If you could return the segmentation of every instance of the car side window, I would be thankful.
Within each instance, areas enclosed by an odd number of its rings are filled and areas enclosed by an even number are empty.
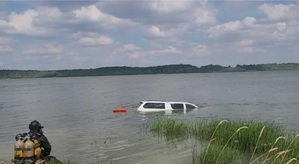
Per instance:
[[[186,109],[195,109],[196,107],[190,104],[186,104]]]
[[[184,108],[183,104],[171,104],[172,109],[184,109]]]
[[[152,108],[161,109],[165,109],[165,104],[163,103],[146,103],[146,105],[145,103],[143,107],[146,108]]]

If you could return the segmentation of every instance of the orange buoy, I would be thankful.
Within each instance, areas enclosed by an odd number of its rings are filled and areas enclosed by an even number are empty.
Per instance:
[[[120,113],[127,112],[126,109],[127,108],[124,108],[120,107],[122,108],[117,108],[112,111],[115,113]]]

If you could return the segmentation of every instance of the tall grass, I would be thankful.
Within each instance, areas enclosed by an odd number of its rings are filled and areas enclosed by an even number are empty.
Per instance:
[[[244,163],[256,164],[254,163],[275,164],[295,163],[299,157],[299,135],[289,134],[284,134],[284,129],[273,122],[261,122],[241,120],[220,120],[216,119],[208,121],[204,121],[188,122],[180,120],[168,118],[162,118],[155,120],[150,128],[153,133],[164,136],[167,139],[186,138],[193,138],[207,144],[205,150],[195,151],[194,149],[193,153],[201,153],[199,154],[193,154],[193,158],[194,163],[208,164],[213,163],[221,163],[224,161],[231,163],[240,162],[240,154],[242,154],[242,161],[247,161]],[[235,158],[230,157],[233,153]]]
[[[209,147],[209,148],[204,149],[201,153],[197,154],[196,161],[193,162],[195,163],[199,163],[216,164],[239,164],[241,160],[241,153],[237,150],[233,149],[229,147],[225,147],[223,150],[223,146],[218,144],[212,143]]]
[[[184,139],[188,138],[188,134],[189,134],[188,130],[188,126],[186,122],[182,121],[179,121],[171,119],[158,118],[157,120],[152,123],[150,127],[150,131],[154,132],[156,134],[160,137],[165,137],[166,140],[169,141],[176,139]]]
[[[200,140],[206,140],[210,139],[213,133],[215,133],[216,142],[224,145],[226,142],[229,146],[234,147],[240,150],[245,151],[251,152],[257,147],[256,143],[259,138],[260,132],[263,128],[265,126],[264,132],[260,138],[260,143],[257,151],[262,151],[267,150],[271,147],[271,143],[276,140],[277,137],[282,135],[283,131],[281,128],[273,123],[265,122],[258,122],[238,120],[229,120],[227,124],[222,124],[215,132],[215,130],[221,120],[215,120],[208,121],[198,121],[190,126],[191,135]],[[240,127],[247,127],[246,130],[242,130],[242,132],[235,134],[228,144],[227,142],[231,137]]]

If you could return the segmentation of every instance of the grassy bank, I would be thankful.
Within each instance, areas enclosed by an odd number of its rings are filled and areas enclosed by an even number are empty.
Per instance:
[[[298,135],[285,133],[283,128],[272,122],[261,122],[241,120],[217,120],[219,119],[190,122],[168,118],[159,118],[150,125],[150,131],[168,141],[190,139],[198,140],[205,147],[200,149],[194,148],[193,153],[193,163],[208,164],[226,164],[243,163],[258,164],[262,163],[269,164],[284,164],[299,163],[299,144]]]

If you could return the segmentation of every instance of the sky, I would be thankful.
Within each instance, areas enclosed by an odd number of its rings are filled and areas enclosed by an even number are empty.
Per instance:
[[[224,66],[234,66],[241,64],[292,63],[299,63],[299,0],[286,0],[282,1],[274,0],[164,0],[157,1],[149,0],[54,0],[50,1],[44,0],[0,0],[0,69],[39,70],[78,69],[85,69],[114,66],[123,66],[142,67],[173,64],[190,64],[198,67],[211,64],[218,64]]]

